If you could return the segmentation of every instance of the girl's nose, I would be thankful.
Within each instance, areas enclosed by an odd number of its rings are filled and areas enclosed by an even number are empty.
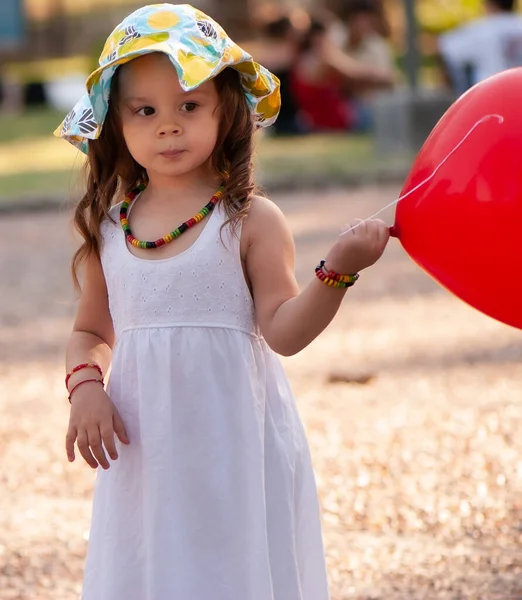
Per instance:
[[[171,135],[181,135],[182,131],[180,126],[174,123],[166,123],[160,126],[157,131],[157,135],[160,137],[167,137]]]

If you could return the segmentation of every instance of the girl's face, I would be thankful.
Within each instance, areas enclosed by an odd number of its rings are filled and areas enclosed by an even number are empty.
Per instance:
[[[122,67],[120,76],[119,107],[124,138],[129,151],[135,160],[146,169],[150,179],[157,178],[174,178],[189,175],[199,176],[205,171],[216,144],[219,127],[218,94],[213,80],[207,82],[192,92],[186,92],[181,88],[176,70],[166,55],[153,53],[135,59]]]

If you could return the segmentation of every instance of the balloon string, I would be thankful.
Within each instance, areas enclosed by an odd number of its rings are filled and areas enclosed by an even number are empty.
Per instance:
[[[463,138],[449,153],[439,164],[429,176],[409,191],[385,206],[375,213],[344,231],[340,235],[344,235],[351,232],[370,220],[374,219],[386,210],[396,205],[400,202],[405,199],[434,178],[437,173],[442,167],[451,157],[464,143],[479,125],[493,118],[500,124],[504,123],[504,119],[501,115],[495,114],[490,114],[483,117],[473,125],[473,126]]]

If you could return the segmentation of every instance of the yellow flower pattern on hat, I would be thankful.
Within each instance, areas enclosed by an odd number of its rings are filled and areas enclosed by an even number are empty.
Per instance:
[[[203,46],[207,48],[211,48],[212,46],[212,44],[210,42],[203,38],[199,38],[194,36],[191,36],[191,39],[195,44]]]
[[[154,44],[168,41],[169,39],[168,33],[164,32],[157,32],[159,33],[152,34],[148,36],[129,40],[121,46],[121,54],[126,55],[132,52],[139,50],[148,48],[152,44]]]
[[[226,48],[223,55],[223,60],[226,64],[237,63],[242,60],[243,53],[242,49],[236,44],[234,44]]]
[[[266,97],[259,103],[258,107],[260,111],[265,115],[267,119],[272,119],[270,118],[276,117],[279,112],[280,106],[280,97],[278,92],[275,91],[267,97]]]
[[[107,114],[112,77],[120,65],[147,53],[162,52],[168,56],[178,73],[181,87],[186,91],[193,90],[228,67],[234,68],[240,73],[243,90],[252,114],[260,126],[268,126],[275,122],[280,108],[280,81],[265,68],[255,62],[251,56],[231,40],[220,25],[201,11],[187,4],[177,5],[164,3],[146,6],[134,12],[115,28],[107,40],[101,55],[98,69],[89,76],[86,83],[87,92],[67,116],[55,133],[58,137],[62,137],[87,153],[89,140],[98,139]]]
[[[160,11],[151,15],[147,22],[149,26],[153,29],[163,30],[172,28],[178,25],[180,19],[178,15],[171,11],[164,10],[166,11]]]
[[[201,81],[206,81],[213,73],[219,63],[219,61],[210,62],[208,59],[196,54],[187,53],[180,49],[178,52],[178,62],[180,65],[184,74],[183,80],[191,88],[197,87]]]

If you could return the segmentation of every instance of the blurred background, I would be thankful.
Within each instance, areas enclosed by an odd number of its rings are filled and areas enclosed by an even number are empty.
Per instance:
[[[260,144],[259,161],[260,178],[266,186],[293,186],[296,180],[319,184],[325,179],[339,183],[363,179],[401,179],[426,136],[458,92],[438,51],[439,35],[486,14],[484,0],[278,0],[207,0],[195,3],[225,26],[231,35],[260,61],[282,78],[283,108],[278,124]],[[0,13],[0,197],[5,201],[38,203],[77,193],[74,174],[81,164],[75,152],[49,135],[81,94],[86,76],[94,69],[106,36],[125,15],[142,3],[129,0],[1,0]],[[293,138],[300,135],[298,153]]]
[[[310,442],[323,514],[326,556],[333,600],[522,600],[522,405],[520,401],[522,349],[521,333],[473,310],[434,282],[410,260],[397,241],[392,239],[383,257],[350,292],[331,326],[297,357],[283,359]],[[83,156],[52,133],[83,92],[85,78],[94,69],[106,36],[125,15],[142,3],[119,0],[0,0],[0,600],[71,600],[79,597],[89,530],[94,473],[80,460],[68,465],[63,446],[69,411],[64,385],[64,351],[77,307],[68,265],[76,242],[71,234],[71,209],[80,192]],[[315,264],[327,251],[343,223],[373,214],[396,199],[418,149],[449,104],[485,74],[481,61],[487,60],[489,73],[522,64],[522,22],[517,12],[499,10],[511,4],[509,0],[325,0],[266,2],[262,0],[208,0],[195,3],[225,26],[237,41],[282,79],[283,110],[276,126],[258,138],[257,176],[289,220],[297,245],[296,275],[301,286],[311,281]],[[393,207],[380,215],[392,225]],[[485,285],[495,285],[495,273],[488,275]]]

